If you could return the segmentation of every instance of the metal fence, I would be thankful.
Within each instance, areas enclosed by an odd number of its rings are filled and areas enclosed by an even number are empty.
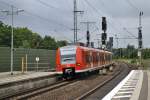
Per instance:
[[[55,65],[55,55],[56,51],[54,50],[37,49],[31,49],[19,48],[15,48],[14,51],[14,66],[13,64],[14,71],[21,71],[22,69],[22,61],[24,58],[24,66],[26,66],[28,71],[46,70],[49,70],[54,69]],[[0,47],[0,72],[3,72],[10,71],[10,48],[8,47]],[[37,63],[36,58],[39,58],[39,60]]]

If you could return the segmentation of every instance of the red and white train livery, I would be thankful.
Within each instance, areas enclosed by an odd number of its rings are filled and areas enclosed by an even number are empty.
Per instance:
[[[86,47],[80,46],[76,46],[72,45],[74,46],[66,46],[59,48],[58,49],[56,53],[56,71],[58,74],[69,75],[75,75],[76,73],[80,73],[90,71],[98,70],[104,67],[106,67],[110,65],[111,63],[112,65],[112,53],[107,51],[97,49],[93,48]]]

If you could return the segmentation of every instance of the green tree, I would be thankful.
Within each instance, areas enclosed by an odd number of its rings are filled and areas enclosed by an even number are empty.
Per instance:
[[[57,41],[56,43],[56,40],[50,36],[46,36],[43,38],[37,33],[35,33],[30,30],[26,27],[14,27],[14,47],[17,48],[36,48],[51,49],[57,49],[59,47],[65,46],[67,43],[67,41]],[[0,20],[0,46],[9,46],[10,48],[11,40],[11,26],[7,25],[6,25],[2,22]]]
[[[46,49],[53,49],[53,50],[58,48],[57,44],[54,38],[53,38],[49,36],[45,36],[41,44],[41,48]]]
[[[58,47],[62,47],[67,45],[67,41],[63,40],[61,41],[57,41],[57,45]]]
[[[0,20],[0,46],[10,46],[11,40],[11,27],[7,25],[3,24]]]

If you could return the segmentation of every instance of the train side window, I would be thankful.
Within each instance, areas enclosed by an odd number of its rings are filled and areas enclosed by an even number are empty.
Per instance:
[[[95,62],[97,62],[97,55],[95,55]]]
[[[102,57],[103,55],[102,59],[103,57],[103,62],[105,59],[105,55],[103,53]]]
[[[91,62],[94,62],[94,55],[92,55],[91,58],[92,59]]]
[[[109,61],[111,61],[111,55],[109,55]]]
[[[106,61],[108,61],[108,54],[106,54]]]
[[[96,62],[100,61],[99,60],[99,56],[97,52],[96,58]]]
[[[93,61],[95,64],[95,55],[93,55]]]
[[[101,52],[99,56],[99,60],[100,62],[102,58],[101,57]]]
[[[100,53],[100,62],[102,60],[101,55]]]
[[[85,53],[85,63],[89,63],[87,61],[87,55]]]
[[[104,55],[102,53],[101,57],[102,59],[102,63],[104,59]]]
[[[89,63],[89,57],[90,56],[86,55],[86,63]]]
[[[90,62],[93,62],[93,56],[91,54],[90,58]]]
[[[91,56],[87,54],[86,57],[86,63],[90,63],[92,60]]]
[[[84,61],[82,62],[86,63],[86,55],[85,51],[82,51],[82,57]]]
[[[95,62],[97,61],[97,56],[98,55],[94,54]]]

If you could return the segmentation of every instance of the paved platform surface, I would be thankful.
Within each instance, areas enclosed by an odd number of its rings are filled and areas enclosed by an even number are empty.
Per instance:
[[[102,100],[150,100],[150,70],[132,70],[128,75],[128,76],[123,79],[116,87],[105,96]]]
[[[56,74],[55,72],[27,72],[23,73],[18,71],[18,73],[16,70],[16,73],[15,71],[13,75],[10,74],[10,72],[1,72],[0,75],[0,85],[2,85],[14,82],[25,80],[32,79],[40,77],[48,76],[52,76]]]

